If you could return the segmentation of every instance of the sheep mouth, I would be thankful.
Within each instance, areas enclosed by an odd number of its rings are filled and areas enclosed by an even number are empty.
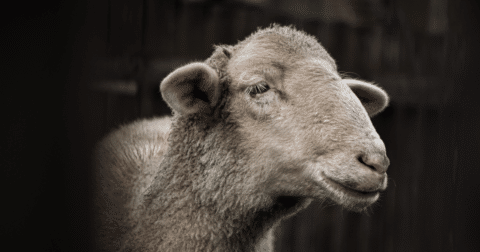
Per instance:
[[[364,191],[358,190],[347,186],[330,178],[329,178],[322,173],[324,180],[327,185],[328,189],[332,190],[335,192],[341,192],[342,194],[357,198],[364,198],[364,199],[376,197],[380,192],[380,190]]]

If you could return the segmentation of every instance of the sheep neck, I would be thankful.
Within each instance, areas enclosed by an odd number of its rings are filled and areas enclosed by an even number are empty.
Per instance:
[[[247,161],[237,143],[234,125],[216,125],[214,129],[204,125],[196,125],[194,121],[177,119],[172,126],[172,130],[169,137],[169,148],[163,160],[154,183],[144,196],[142,208],[141,221],[137,227],[137,236],[150,237],[150,241],[143,244],[154,247],[156,246],[165,250],[173,248],[182,250],[231,251],[254,251],[257,243],[261,243],[266,232],[280,219],[281,205],[275,205],[271,198],[255,190],[255,183],[245,183],[245,180],[253,179],[244,165]]]

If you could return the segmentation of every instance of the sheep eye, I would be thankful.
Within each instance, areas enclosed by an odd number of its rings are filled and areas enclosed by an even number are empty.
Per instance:
[[[249,87],[247,87],[246,92],[248,94],[253,97],[253,96],[264,93],[270,89],[266,82],[261,82],[259,83]]]

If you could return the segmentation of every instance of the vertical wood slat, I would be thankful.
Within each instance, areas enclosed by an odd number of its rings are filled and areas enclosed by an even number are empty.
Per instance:
[[[216,32],[219,40],[214,44],[225,44],[232,45],[236,43],[238,38],[235,38],[233,34],[233,30],[235,22],[232,18],[236,12],[232,6],[224,5],[219,5],[216,10],[216,16],[219,23],[215,26],[216,28]]]
[[[330,233],[331,227],[330,222],[331,224],[331,211],[322,211],[320,202],[315,202],[310,206],[304,210],[301,215],[298,215],[296,222],[296,235],[295,250],[300,251],[304,251],[308,252],[312,251],[317,251],[321,247],[325,247],[329,241],[324,238],[329,238],[326,234]]]
[[[344,235],[343,244],[344,248],[343,251],[352,251],[359,250],[360,246],[360,238],[358,235],[359,232],[365,232],[364,227],[360,226],[360,219],[361,215],[358,213],[349,212],[346,210],[342,210],[347,213],[345,214],[344,229],[345,234]]]
[[[478,216],[480,189],[480,183],[478,183],[480,158],[479,152],[480,148],[480,117],[479,119],[480,109],[478,82],[478,75],[480,51],[478,46],[480,42],[480,33],[477,20],[478,14],[478,7],[475,1],[456,1],[450,0],[448,4],[449,38],[450,44],[447,71],[454,77],[453,86],[456,90],[460,90],[457,105],[458,125],[455,125],[456,132],[455,147],[456,154],[454,166],[455,170],[455,201],[450,203],[454,205],[454,223],[453,246],[456,251],[480,251]]]
[[[270,25],[269,20],[269,12],[263,9],[264,8],[259,8],[255,6],[249,6],[251,7],[247,8],[247,13],[246,17],[247,21],[245,29],[243,34],[239,37],[236,39],[242,39],[257,30],[258,27],[265,27],[269,25]]]
[[[178,19],[178,29],[176,33],[176,45],[175,56],[183,58],[197,58],[199,59],[207,56],[211,51],[211,45],[206,45],[206,41],[205,37],[207,20],[207,14],[209,10],[201,3],[197,3],[193,4],[184,4],[182,8],[180,9]]]
[[[283,221],[282,222],[277,228],[277,233],[278,235],[275,242],[275,250],[282,252],[294,251],[295,243],[295,232],[296,228],[295,223],[295,215],[291,218]]]
[[[234,26],[235,28],[232,33],[233,33],[232,36],[239,39],[247,35],[248,35],[246,31],[247,29],[248,15],[248,9],[244,6],[240,6],[236,8],[235,13],[234,19],[235,21]]]
[[[455,122],[458,120],[457,111],[451,108],[443,108],[440,116],[441,120],[440,136],[442,136],[443,142],[441,145],[442,151],[442,156],[441,165],[443,170],[441,184],[439,184],[439,188],[444,188],[444,193],[441,198],[441,205],[445,206],[442,215],[436,220],[445,220],[441,222],[442,228],[441,226],[442,231],[439,235],[441,247],[443,251],[454,251],[452,235],[453,223],[453,218],[450,217],[454,215],[454,207],[451,200],[454,199],[455,189],[455,183],[454,179],[455,171],[454,167],[455,163],[454,135],[455,127]]]
[[[107,53],[108,44],[110,33],[110,22],[111,22],[109,13],[110,9],[109,1],[104,0],[102,1],[98,1],[94,3],[90,2],[86,3],[87,7],[87,14],[85,20],[83,20],[83,25],[89,26],[88,47],[88,53],[97,57],[105,57]],[[94,23],[96,25],[88,25],[90,23]]]
[[[144,1],[114,0],[109,1],[110,16],[109,25],[109,56],[129,56],[140,52],[143,45],[143,23]]]
[[[147,0],[146,3],[144,15],[147,15],[144,19],[146,23],[144,24],[145,30],[145,44],[144,53],[150,58],[171,58],[175,56],[175,45],[176,41],[175,38],[178,23],[176,22],[178,11],[175,6],[175,0],[164,0],[160,1],[152,0]]]
[[[236,29],[232,29],[232,33],[231,35],[233,39],[232,42],[235,43],[240,40],[242,40],[252,33],[256,31],[258,27],[265,27],[271,24],[265,21],[265,16],[269,14],[260,7],[253,5],[245,5],[235,4],[230,7],[228,7],[235,11],[232,12],[233,18],[236,21],[231,25]]]
[[[213,48],[213,45],[218,44],[222,44],[220,43],[218,30],[221,22],[221,16],[222,8],[219,4],[215,4],[217,5],[214,5],[208,10],[205,21],[205,33],[203,37],[204,37],[205,43],[206,45],[210,46],[209,54]]]
[[[334,215],[335,225],[332,230],[333,239],[332,240],[332,251],[336,252],[340,252],[345,250],[344,236],[345,230],[347,224],[345,221],[345,214],[343,210],[339,207],[335,207],[335,210],[333,214]]]
[[[107,54],[108,43],[110,30],[109,1],[105,0],[93,3],[89,0],[86,4],[87,15],[83,23],[88,29],[88,39],[89,41],[87,53],[83,56],[88,59],[95,57],[105,57]],[[88,112],[84,121],[85,132],[89,132],[91,137],[91,141],[94,142],[102,137],[109,129],[106,123],[107,113],[106,108],[107,99],[105,93],[91,92],[89,95],[89,101],[84,109]],[[87,80],[86,83],[93,83],[98,76],[92,63],[87,69],[87,75],[82,77]]]
[[[372,244],[371,238],[377,236],[376,232],[375,234],[371,232],[376,230],[373,229],[373,223],[372,216],[371,216],[364,214],[359,216],[359,227],[357,230],[356,235],[358,238],[358,247],[353,249],[362,252],[369,252],[373,250],[371,248]]]
[[[234,44],[239,40],[246,36],[248,24],[252,22],[251,18],[249,16],[249,9],[243,5],[229,4],[215,4],[210,8],[206,8],[205,11],[206,12],[205,16],[206,22],[205,27],[206,33],[203,35],[206,51],[208,55],[203,55],[203,57],[209,57],[213,49],[213,45],[218,45],[223,44],[230,45]]]
[[[343,71],[347,71],[352,72],[356,70],[357,63],[359,59],[360,55],[359,56],[360,51],[358,47],[359,42],[358,39],[357,29],[349,26],[345,26],[340,37],[339,42],[341,41],[342,47],[340,55],[342,55],[338,59],[338,64],[339,69],[343,69]]]
[[[332,242],[334,239],[333,237],[334,235],[332,231],[336,225],[335,218],[335,214],[338,208],[325,206],[322,204],[314,202],[312,208],[315,212],[315,213],[319,218],[316,224],[319,231],[312,235],[318,240],[317,243],[318,244],[314,251],[330,251],[334,248]],[[319,207],[322,210],[318,211]]]
[[[381,60],[382,44],[383,36],[384,32],[380,24],[375,24],[367,29],[366,28],[364,33],[359,42],[360,51],[363,52],[361,57],[359,59],[359,72],[363,74],[360,75],[370,80],[374,76],[379,75],[381,70]]]
[[[205,25],[206,11],[207,7],[203,5],[199,4],[200,5],[186,6],[189,10],[188,14],[189,16],[187,29],[183,31],[188,34],[187,45],[187,53],[188,57],[203,58],[211,53],[211,45],[207,45],[204,38],[205,34]]]
[[[107,123],[107,94],[95,92],[89,93],[90,101],[87,105],[88,107],[84,108],[87,112],[87,119],[84,124],[85,131],[90,132],[91,136],[94,141],[98,141],[102,137],[111,129]]]
[[[425,169],[421,179],[426,182],[422,187],[423,194],[421,194],[422,208],[420,213],[423,223],[421,230],[425,239],[423,239],[419,247],[421,249],[429,249],[433,245],[433,249],[438,249],[438,245],[434,243],[432,245],[432,239],[436,238],[435,234],[437,230],[434,230],[435,220],[434,216],[438,206],[434,206],[436,199],[441,191],[437,191],[436,181],[438,178],[438,166],[440,157],[438,152],[439,136],[439,112],[435,110],[430,110],[426,112],[424,134],[430,149],[426,154],[426,160],[427,160]]]
[[[396,72],[400,72],[400,35],[395,33],[393,34],[387,34],[384,38],[382,45],[382,66],[381,70],[383,73]]]
[[[356,245],[366,251],[394,251],[394,244],[398,235],[394,232],[393,227],[395,228],[396,216],[398,209],[397,203],[399,196],[399,187],[397,182],[398,174],[401,174],[398,168],[399,164],[398,160],[402,159],[402,155],[397,152],[396,145],[398,147],[397,140],[402,134],[398,134],[402,132],[402,126],[398,125],[398,120],[402,118],[402,110],[397,108],[390,107],[381,114],[373,118],[373,122],[379,134],[384,141],[387,148],[387,153],[391,161],[391,165],[388,172],[389,176],[389,185],[386,192],[382,193],[379,203],[373,206],[366,216],[360,216],[363,220],[361,221],[356,235],[359,239]],[[364,233],[363,237],[358,233]],[[361,241],[360,239],[364,239],[369,241]],[[345,240],[349,241],[350,237]]]
[[[387,190],[383,193],[377,206],[372,209],[373,213],[371,217],[373,228],[372,232],[373,236],[370,237],[371,243],[371,251],[384,251],[389,252],[393,251],[393,245],[396,235],[393,231],[396,209],[397,185],[396,180],[398,169],[393,168],[398,164],[399,156],[396,151],[397,143],[397,121],[393,118],[398,118],[397,114],[399,110],[397,106],[390,105],[388,108],[379,115],[373,118],[372,121],[378,133],[383,140],[387,150],[387,154],[391,162],[388,173],[389,178]]]
[[[415,228],[416,219],[414,213],[418,203],[416,192],[418,184],[416,180],[418,172],[421,171],[422,154],[421,143],[421,133],[418,129],[418,110],[414,108],[404,108],[399,111],[396,120],[397,127],[396,140],[396,144],[402,148],[390,150],[399,153],[397,156],[396,165],[392,165],[390,169],[392,177],[396,175],[396,208],[397,214],[394,222],[395,224],[396,241],[393,245],[395,251],[412,251],[418,241],[418,234]],[[392,169],[399,169],[393,172]],[[405,232],[407,230],[410,232]]]
[[[335,44],[335,40],[333,35],[335,31],[335,27],[332,25],[328,23],[320,23],[319,28],[317,35],[317,37],[323,47],[324,46],[327,51],[331,53],[333,50]]]
[[[173,54],[177,57],[182,57],[184,58],[188,56],[188,39],[189,39],[188,35],[189,35],[188,31],[189,19],[191,8],[182,7],[179,11],[177,19],[177,31],[175,35],[175,54]]]

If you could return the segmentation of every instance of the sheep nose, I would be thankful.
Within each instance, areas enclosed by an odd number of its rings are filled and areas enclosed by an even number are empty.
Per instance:
[[[359,161],[363,164],[369,167],[374,171],[380,174],[382,174],[386,172],[390,163],[389,159],[388,158],[385,154],[381,154],[375,153],[377,154],[364,154],[359,157]]]

